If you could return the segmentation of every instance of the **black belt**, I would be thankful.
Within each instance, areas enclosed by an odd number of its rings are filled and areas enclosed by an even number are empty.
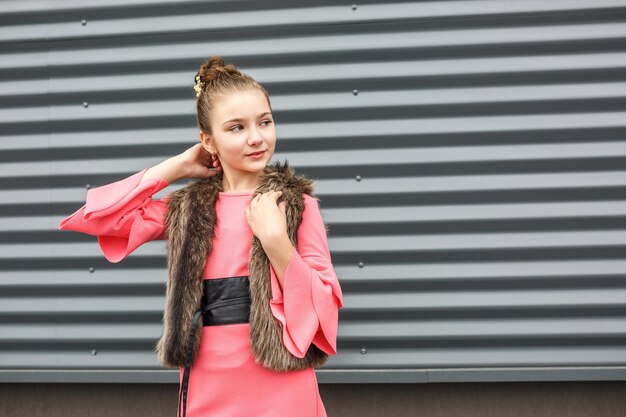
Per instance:
[[[194,337],[201,316],[203,320],[203,326],[248,323],[251,303],[248,276],[209,279],[203,280],[203,294],[201,307],[195,312],[192,323],[187,343],[187,352],[184,371],[179,394],[178,415],[180,415],[181,401],[183,406],[182,416],[186,417],[186,405]]]

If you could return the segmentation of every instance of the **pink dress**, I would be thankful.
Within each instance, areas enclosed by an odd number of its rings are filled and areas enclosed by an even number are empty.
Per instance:
[[[255,363],[251,351],[249,337],[250,323],[202,326],[201,345],[197,361],[191,366],[187,407],[187,417],[215,416],[224,417],[324,417],[326,413],[319,392],[314,369],[281,373],[275,372]],[[301,225],[298,232],[298,245],[289,262],[284,276],[284,289],[280,286],[274,270],[270,267],[272,297],[270,304],[272,313],[283,325],[283,342],[289,351],[301,358],[312,343],[330,355],[335,354],[339,310],[343,304],[342,292],[331,262],[324,225],[316,200],[305,194],[305,208]],[[151,196],[170,184],[161,178],[139,183],[147,168],[122,180],[88,190],[85,205],[60,222],[59,229],[75,231],[97,236],[100,247],[106,259],[117,264],[143,243],[156,239],[164,239],[164,220],[168,195],[157,201]],[[245,216],[245,209],[252,197],[251,193],[220,192],[216,205],[217,221],[212,252],[207,260],[203,279],[231,277],[248,275],[247,263],[253,235]]]

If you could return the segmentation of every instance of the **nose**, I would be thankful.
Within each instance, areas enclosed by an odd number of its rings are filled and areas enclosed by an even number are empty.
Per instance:
[[[248,142],[250,146],[255,146],[260,144],[263,142],[263,138],[261,134],[257,128],[255,128],[250,130],[250,134],[248,138]]]

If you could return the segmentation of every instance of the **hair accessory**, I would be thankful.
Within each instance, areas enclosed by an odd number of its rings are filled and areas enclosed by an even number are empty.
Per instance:
[[[201,95],[205,82],[200,80],[202,79],[198,73],[195,77],[195,83],[194,87],[193,87],[196,93],[196,97],[198,97]]]

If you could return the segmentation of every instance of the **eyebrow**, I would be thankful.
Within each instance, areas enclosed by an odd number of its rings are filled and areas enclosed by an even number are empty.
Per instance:
[[[225,124],[237,121],[239,121],[244,120],[241,118],[233,118],[235,119],[231,119],[226,121],[221,125],[225,125]],[[271,114],[271,112],[265,112],[260,114],[256,117],[260,118],[266,115]]]

